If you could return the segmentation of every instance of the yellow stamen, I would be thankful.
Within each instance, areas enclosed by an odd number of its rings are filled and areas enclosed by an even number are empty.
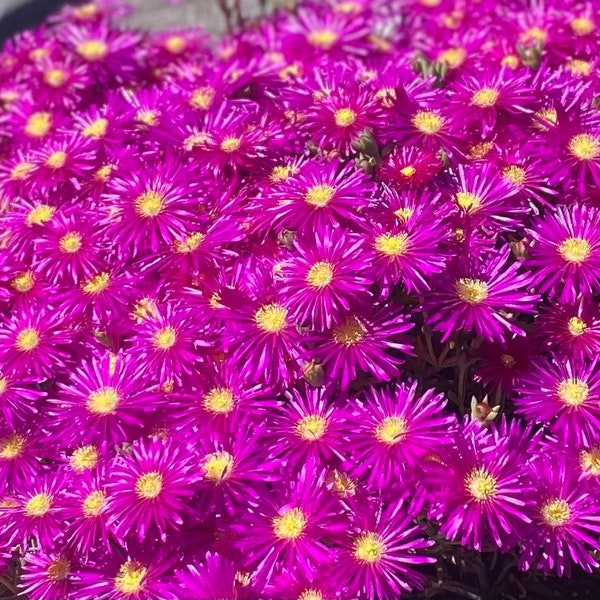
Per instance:
[[[488,286],[484,281],[470,278],[460,278],[456,283],[456,291],[459,298],[463,301],[469,304],[475,305],[485,301],[488,296]]]
[[[354,556],[359,562],[369,564],[374,564],[379,562],[383,558],[387,551],[387,548],[381,536],[374,532],[368,532],[360,535],[353,543],[353,550]]]
[[[548,32],[538,27],[535,26],[530,28],[521,34],[521,41],[524,42],[536,41],[545,42],[548,37]]]
[[[115,414],[117,407],[122,399],[117,388],[108,386],[99,389],[91,393],[90,394],[86,402],[87,409],[92,413],[102,415]]]
[[[402,176],[406,178],[411,178],[416,172],[416,170],[414,166],[409,165],[403,168],[399,171]]]
[[[576,407],[581,405],[587,400],[589,393],[589,387],[583,380],[571,378],[572,379],[565,379],[558,384],[557,391],[558,396],[562,402],[569,406]]]
[[[99,11],[98,7],[95,3],[91,2],[74,8],[73,13],[74,17],[79,20],[85,20],[83,21],[91,20],[96,17]]]
[[[37,348],[40,342],[40,337],[39,333],[36,329],[32,328],[26,328],[19,332],[16,338],[15,345],[18,350],[22,352],[30,352]]]
[[[413,209],[409,207],[402,207],[394,212],[394,215],[400,220],[404,222],[406,222],[412,217],[414,213],[414,209]]]
[[[342,498],[346,498],[349,496],[354,496],[356,492],[356,483],[345,473],[337,470],[333,470],[328,475],[326,481],[327,485]]]
[[[463,48],[449,48],[439,54],[437,58],[438,62],[445,63],[449,69],[455,69],[461,66],[464,62],[467,56],[467,51]]]
[[[83,502],[82,509],[83,514],[85,518],[95,517],[101,514],[106,505],[106,497],[103,491],[94,491],[87,495]]]
[[[278,539],[289,540],[297,540],[303,533],[307,524],[306,518],[300,508],[292,508],[273,518],[272,523],[273,531]]]
[[[47,159],[45,165],[53,169],[58,169],[63,168],[65,164],[67,159],[67,154],[63,151],[56,151],[49,155]]]
[[[259,329],[267,333],[278,333],[284,330],[288,326],[287,317],[289,311],[279,304],[272,304],[264,305],[255,313],[254,320]]]
[[[234,459],[232,455],[225,451],[219,451],[206,455],[202,464],[202,470],[206,479],[217,482],[220,482],[228,478],[231,474],[234,464]]]
[[[128,561],[121,566],[117,575],[115,578],[114,583],[116,590],[122,594],[133,595],[143,592],[145,584],[145,579],[147,572],[147,568],[137,561]]]
[[[456,193],[455,200],[458,206],[466,212],[472,213],[476,211],[480,208],[482,203],[482,199],[478,196],[470,192],[461,192]]]
[[[578,337],[584,334],[587,328],[587,326],[585,322],[579,318],[574,316],[569,319],[568,324],[568,329],[570,334],[575,337]]]
[[[68,77],[67,73],[60,69],[48,69],[44,74],[44,82],[50,86],[56,88],[61,87],[67,81]]]
[[[473,498],[478,501],[487,501],[492,499],[496,496],[498,489],[497,480],[488,472],[483,468],[475,468],[465,477],[465,485],[468,491]]]
[[[105,57],[108,52],[108,45],[104,42],[100,40],[88,40],[77,44],[75,51],[86,60],[92,62],[100,61]]]
[[[542,506],[540,511],[543,521],[552,527],[559,527],[566,524],[570,520],[571,514],[571,509],[568,503],[562,499],[557,498],[546,501]]]
[[[565,66],[567,70],[571,72],[575,76],[586,76],[590,75],[592,68],[590,62],[584,60],[576,59],[572,59],[567,62]]]
[[[335,190],[332,186],[325,184],[319,184],[308,189],[305,195],[305,201],[311,205],[320,208],[326,207],[335,195]]]
[[[14,433],[9,436],[0,440],[0,459],[10,460],[20,456],[25,446],[26,440],[23,436]]]
[[[477,144],[471,145],[468,151],[467,156],[470,160],[480,160],[486,157],[487,155],[494,146],[493,142],[481,142]]]
[[[69,232],[60,238],[59,243],[59,247],[61,252],[69,254],[73,254],[78,252],[82,246],[82,237],[80,233],[74,232]]]
[[[181,36],[174,35],[169,37],[164,43],[164,46],[166,50],[173,54],[178,55],[184,52],[187,47],[187,42],[185,38]]]
[[[349,108],[343,108],[338,110],[334,113],[334,117],[336,125],[343,128],[349,127],[355,123],[357,116],[355,111]]]
[[[165,202],[165,197],[153,190],[148,190],[135,199],[134,203],[137,214],[143,217],[150,218],[158,216],[163,211]]]
[[[326,29],[322,29],[324,30],[319,30],[309,33],[307,37],[307,41],[313,46],[320,49],[324,50],[328,50],[332,48],[338,40],[338,36],[336,32]]]
[[[136,493],[140,498],[147,499],[153,499],[159,496],[163,488],[163,475],[157,471],[152,471],[141,475],[137,480],[135,484],[135,489]]]
[[[307,441],[315,441],[321,439],[325,434],[328,424],[327,418],[320,415],[313,414],[315,415],[307,415],[301,418],[296,425],[295,428],[296,433],[303,439]]]
[[[570,23],[571,28],[574,33],[579,36],[583,36],[588,35],[595,30],[595,26],[594,22],[590,19],[585,17],[578,17],[573,19]]]
[[[332,263],[325,261],[321,261],[314,264],[310,269],[306,277],[306,281],[311,287],[320,289],[329,285],[333,279],[334,273],[334,269]]]
[[[548,131],[548,125],[553,126],[557,124],[558,116],[557,111],[552,108],[547,108],[536,112],[533,120],[533,124],[535,128],[541,131]]]
[[[69,466],[78,473],[93,469],[97,465],[99,458],[98,450],[92,445],[87,445],[76,449],[71,456],[69,460]]]
[[[228,153],[232,153],[236,151],[240,148],[241,144],[241,139],[236,137],[227,137],[221,142],[220,147],[222,151]]]
[[[216,94],[216,90],[210,86],[205,86],[194,90],[191,95],[189,102],[190,106],[203,110],[208,110],[212,106]]]
[[[565,240],[558,247],[558,252],[567,262],[580,265],[586,261],[591,254],[592,248],[589,242],[583,238],[572,237]]]
[[[600,155],[600,139],[595,136],[588,134],[577,134],[569,141],[568,148],[572,155],[581,160],[592,160],[598,158]]]
[[[188,235],[183,241],[175,241],[174,244],[176,251],[180,253],[185,254],[193,252],[199,247],[206,237],[206,235],[199,232]]]
[[[589,451],[585,450],[580,451],[579,462],[582,469],[587,475],[596,477],[600,476],[600,446],[594,446]]]
[[[25,293],[29,291],[35,286],[36,280],[34,272],[30,270],[28,270],[17,275],[11,282],[11,287],[17,291],[21,293]]]
[[[502,177],[509,180],[513,185],[518,186],[522,186],[526,179],[526,170],[523,168],[516,165],[510,165],[502,171]]]
[[[367,328],[357,317],[353,316],[348,318],[341,324],[334,327],[332,332],[335,343],[347,346],[351,346],[361,342],[367,333]]]
[[[52,126],[52,121],[53,121],[51,113],[47,112],[35,112],[27,120],[24,130],[29,137],[40,138],[46,135],[50,130]]]
[[[105,136],[109,123],[107,119],[103,118],[100,118],[95,121],[82,130],[82,135],[85,137],[90,137],[93,139],[99,139]]]
[[[409,241],[408,234],[404,233],[398,234],[384,233],[376,237],[375,240],[374,246],[377,252],[381,253],[389,257],[396,257],[405,255],[408,249]]]
[[[171,326],[167,326],[159,330],[154,334],[153,339],[153,344],[155,348],[162,350],[167,350],[171,348],[176,344],[177,340],[177,333],[175,329]]]
[[[411,119],[413,125],[421,132],[428,135],[433,135],[439,132],[443,127],[445,123],[444,119],[437,113],[430,111],[419,111]]]
[[[477,106],[481,108],[487,108],[491,107],[495,105],[498,99],[499,95],[499,91],[493,88],[482,88],[474,93],[471,99],[471,104]]]
[[[82,288],[85,293],[92,294],[99,294],[105,291],[109,287],[110,283],[110,277],[108,273],[104,272],[95,276],[83,284]]]
[[[30,172],[34,169],[35,165],[29,162],[21,162],[15,166],[12,170],[10,175],[10,179],[13,180],[18,181],[26,179]]]
[[[405,418],[394,416],[387,416],[379,423],[377,425],[375,429],[375,435],[378,440],[387,445],[394,445],[405,439],[408,428],[408,424]]]
[[[53,499],[48,493],[39,493],[29,499],[25,505],[25,514],[29,517],[42,517],[50,511]]]
[[[510,54],[503,57],[501,61],[501,66],[506,66],[514,70],[518,68],[520,64],[520,60],[518,56],[514,54]]]
[[[298,600],[324,600],[323,596],[318,590],[314,589],[308,589],[303,591],[298,598]]]
[[[94,179],[101,181],[107,181],[112,172],[116,167],[116,165],[106,164],[101,167],[96,171],[94,175]]]
[[[135,121],[144,125],[152,127],[156,127],[159,123],[159,117],[160,113],[155,110],[140,110],[135,117]]]
[[[47,579],[52,582],[62,581],[67,578],[70,572],[70,563],[67,559],[63,557],[55,558],[48,566],[47,571]]]
[[[210,390],[204,397],[202,403],[204,408],[209,412],[220,414],[226,414],[231,412],[235,405],[235,400],[231,389],[217,387]]]

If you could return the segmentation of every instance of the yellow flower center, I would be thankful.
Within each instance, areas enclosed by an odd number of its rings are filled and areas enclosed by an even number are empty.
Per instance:
[[[21,293],[25,293],[29,291],[34,287],[35,283],[35,275],[33,271],[29,270],[16,276],[11,282],[11,286],[17,291]]]
[[[147,568],[137,561],[126,561],[120,568],[114,582],[116,590],[121,593],[130,595],[142,592],[145,584],[145,579],[147,572]]]
[[[326,482],[329,487],[341,497],[345,498],[349,496],[354,496],[356,492],[356,483],[345,473],[337,470],[333,470],[328,474]]]
[[[292,508],[273,518],[272,523],[273,531],[278,539],[289,540],[296,540],[302,535],[307,524],[306,518],[300,508]]]
[[[86,402],[87,409],[92,413],[102,415],[115,414],[116,409],[121,400],[121,397],[118,390],[114,387],[107,386],[93,392],[89,396]]]
[[[362,12],[363,8],[361,4],[357,2],[351,1],[344,1],[337,3],[334,7],[334,12],[345,14],[359,14]],[[304,598],[301,600],[315,600],[312,598]]]
[[[582,469],[584,471],[588,474],[596,477],[600,475],[600,446],[594,446],[589,451],[585,450],[581,451],[579,457],[579,462]]]
[[[240,138],[234,137],[227,137],[221,142],[220,147],[222,151],[228,153],[232,153],[236,151],[240,148],[241,144]]]
[[[414,126],[421,132],[428,135],[433,135],[439,132],[443,127],[445,123],[444,119],[437,113],[430,111],[419,111],[411,119]]]
[[[562,242],[558,247],[558,252],[567,262],[579,265],[583,263],[590,256],[592,249],[591,245],[586,239],[573,237],[574,238],[569,238]]]
[[[504,367],[508,369],[514,369],[517,363],[516,359],[511,355],[509,354],[502,354],[501,357],[501,362]]]
[[[595,30],[595,25],[593,21],[588,18],[584,17],[578,17],[573,19],[570,23],[571,28],[574,33],[579,36],[583,36],[588,35]]]
[[[140,110],[135,117],[136,122],[152,127],[156,127],[159,123],[159,117],[160,113],[155,110]]]
[[[335,190],[332,186],[325,184],[319,184],[308,189],[305,195],[305,201],[311,205],[320,208],[327,206],[334,196]]]
[[[521,38],[523,42],[537,41],[544,42],[547,40],[548,34],[546,31],[536,26],[530,28],[521,34]]]
[[[50,511],[52,504],[52,498],[49,494],[43,493],[39,493],[29,499],[25,505],[25,514],[29,517],[42,517]]]
[[[498,491],[497,480],[483,468],[475,468],[465,477],[465,485],[468,491],[473,498],[479,501],[486,501],[494,498]]]
[[[318,288],[323,288],[329,285],[333,279],[334,271],[333,266],[330,262],[322,261],[314,264],[310,269],[306,277],[306,281],[311,287]]]
[[[47,571],[47,579],[52,582],[61,581],[65,580],[69,574],[70,570],[70,563],[67,559],[63,557],[59,557],[51,562],[48,566]]]
[[[96,448],[92,445],[87,445],[76,449],[71,456],[69,460],[69,466],[78,473],[95,468],[99,459],[99,454]]]
[[[206,237],[206,235],[199,232],[188,235],[183,242],[175,241],[174,245],[177,252],[184,254],[193,252],[199,247]]]
[[[77,232],[69,232],[60,238],[59,243],[59,247],[62,253],[72,254],[76,253],[81,249],[82,245],[82,236]]]
[[[158,216],[164,208],[165,198],[160,194],[152,190],[150,190],[145,192],[135,199],[134,203],[136,212],[143,217],[150,218]]]
[[[512,69],[517,69],[520,64],[520,60],[518,56],[514,54],[510,54],[503,57],[501,61],[501,65],[506,66]]]
[[[323,596],[318,590],[314,589],[308,589],[302,592],[298,598],[298,600],[324,600]]]
[[[307,441],[315,441],[321,439],[324,435],[327,429],[328,423],[327,418],[320,415],[307,415],[301,418],[296,425],[295,428],[296,433],[303,439]]]
[[[85,497],[82,507],[83,515],[87,518],[99,516],[103,510],[106,504],[106,499],[105,494],[101,491],[94,491]]]
[[[83,291],[89,294],[100,294],[108,288],[110,284],[110,277],[108,273],[104,272],[97,275],[82,285]]]
[[[405,439],[408,428],[408,423],[404,418],[393,416],[387,416],[375,427],[375,436],[382,443],[390,445],[394,445]]]
[[[565,379],[558,384],[557,393],[561,401],[570,406],[577,407],[584,403],[588,397],[589,391],[589,387],[583,380],[571,378],[572,379]]]
[[[11,460],[21,455],[26,442],[25,438],[15,433],[14,433],[9,436],[0,440],[0,458],[2,459]]]
[[[135,484],[135,490],[138,497],[145,499],[153,499],[160,495],[163,488],[163,475],[157,471],[152,471],[141,475],[137,480]]]
[[[461,300],[469,304],[475,305],[485,301],[488,296],[488,286],[484,281],[470,278],[460,278],[456,283],[456,293]]]
[[[26,218],[26,222],[28,226],[37,225],[41,225],[51,220],[55,213],[56,209],[48,205],[42,204],[32,209],[28,214]]]
[[[94,178],[99,181],[107,181],[111,173],[116,167],[115,165],[107,164],[99,168],[94,174]]]
[[[367,330],[364,324],[356,317],[353,316],[346,319],[342,324],[336,325],[333,329],[333,336],[334,342],[341,345],[350,346],[361,342],[365,337]]]
[[[577,134],[569,141],[568,148],[572,155],[581,160],[592,160],[598,158],[600,155],[600,140],[595,136],[588,134]]]
[[[467,51],[463,48],[450,48],[438,54],[438,61],[446,64],[451,69],[455,69],[461,66],[464,62],[467,56]]]
[[[495,105],[498,99],[499,95],[499,91],[493,88],[482,88],[474,93],[471,100],[471,104],[481,108],[486,108],[491,107]]]
[[[472,160],[480,160],[486,157],[487,155],[493,147],[493,142],[482,142],[477,144],[471,145],[467,153],[467,157]]]
[[[360,535],[353,543],[353,550],[354,556],[360,563],[373,564],[378,563],[384,556],[387,551],[387,548],[381,536],[374,532],[368,532]]]
[[[523,168],[516,165],[510,165],[504,169],[502,173],[502,177],[509,180],[513,185],[517,186],[521,186],[524,184],[526,177],[526,172]]]
[[[406,178],[411,178],[416,172],[416,170],[414,166],[409,165],[403,168],[399,171],[402,176]]]
[[[220,414],[226,414],[232,411],[235,405],[235,401],[234,396],[231,390],[227,388],[213,388],[203,397],[203,406],[207,411]]]
[[[181,36],[174,35],[169,37],[164,43],[165,49],[171,53],[177,55],[181,54],[186,49],[187,45],[187,41]]]
[[[567,70],[571,72],[574,76],[586,76],[590,74],[592,69],[590,62],[584,60],[576,59],[572,59],[567,62],[565,66]]]
[[[216,94],[216,90],[210,86],[205,86],[195,89],[192,93],[189,102],[189,104],[193,107],[204,110],[208,110],[212,105]]]
[[[8,382],[7,378],[3,377],[1,373],[0,374],[0,396],[5,392],[8,386]]]
[[[571,510],[569,504],[563,499],[556,498],[545,502],[541,508],[541,515],[544,522],[552,527],[559,527],[566,524],[570,520],[571,514]]]
[[[90,137],[94,139],[99,139],[105,136],[109,123],[107,119],[103,118],[100,118],[95,121],[82,130],[82,135],[85,137]]]
[[[395,234],[385,233],[376,237],[374,245],[377,252],[379,252],[389,257],[396,257],[405,255],[408,248],[409,237],[407,233]]]
[[[17,181],[26,179],[30,172],[34,169],[35,165],[29,162],[23,162],[16,165],[11,171],[10,178]]]
[[[534,117],[538,117],[533,119],[533,124],[535,128],[541,131],[544,131],[548,130],[548,125],[552,126],[557,125],[558,115],[555,109],[551,108],[547,108],[536,112]]]
[[[267,333],[278,333],[285,329],[288,325],[287,320],[288,310],[281,305],[273,303],[273,304],[264,305],[255,313],[254,320],[259,329]]]
[[[274,167],[270,175],[270,179],[273,183],[277,183],[283,181],[287,179],[298,172],[298,168],[288,165],[279,165]]]
[[[31,137],[40,138],[46,135],[50,130],[52,126],[52,121],[53,121],[51,113],[39,111],[34,113],[28,118],[24,129],[26,134]]]
[[[572,336],[577,337],[583,335],[587,329],[587,325],[584,321],[577,317],[571,317],[568,322],[568,328],[569,332]]]
[[[336,111],[334,115],[336,125],[343,128],[349,127],[355,123],[357,116],[355,111],[349,108],[343,108]]]
[[[73,13],[76,19],[83,20],[89,20],[93,19],[97,15],[99,11],[98,7],[95,3],[91,2],[74,8]]]
[[[162,350],[167,350],[171,348],[176,344],[177,340],[177,334],[174,328],[170,326],[168,326],[161,329],[154,334],[153,339],[153,344],[155,348]]]
[[[402,207],[394,212],[394,215],[400,220],[406,222],[412,217],[414,213],[414,209],[413,209],[409,207]]]
[[[307,39],[310,44],[314,47],[325,50],[331,49],[337,41],[338,37],[337,33],[331,30],[327,29],[320,30],[314,31],[308,34]]]
[[[16,340],[15,345],[18,350],[22,352],[30,352],[37,348],[40,342],[40,336],[37,330],[33,328],[26,328],[18,333]]]
[[[44,74],[44,82],[50,86],[56,88],[61,87],[67,81],[68,77],[67,73],[60,69],[48,69]]]
[[[104,42],[100,40],[88,40],[78,44],[75,51],[86,60],[93,62],[102,60],[108,52],[108,45]]]
[[[478,196],[470,192],[458,192],[455,196],[455,200],[458,206],[466,212],[476,212],[480,208],[482,203],[482,199]]]
[[[227,479],[231,474],[234,464],[234,457],[228,452],[222,450],[206,455],[202,464],[202,470],[206,479],[217,482]]]

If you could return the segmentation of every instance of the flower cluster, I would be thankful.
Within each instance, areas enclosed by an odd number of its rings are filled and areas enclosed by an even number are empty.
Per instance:
[[[453,579],[459,564],[494,565],[561,576],[599,568],[600,536],[600,92],[600,6],[584,1],[307,0],[214,41],[195,28],[147,34],[118,27],[125,9],[115,0],[67,7],[42,27],[9,40],[0,54],[0,568],[30,600],[275,598],[305,600],[390,599],[427,586],[429,597],[461,588]],[[489,581],[479,569],[488,593],[500,598],[507,578]]]

